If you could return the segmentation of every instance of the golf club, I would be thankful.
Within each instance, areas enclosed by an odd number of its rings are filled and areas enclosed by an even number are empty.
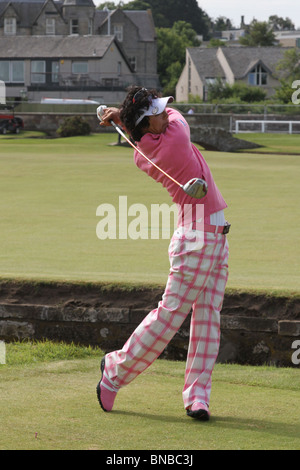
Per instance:
[[[202,198],[206,195],[208,190],[208,186],[206,182],[202,179],[198,178],[194,178],[190,180],[184,185],[181,184],[175,179],[163,170],[153,162],[140,150],[133,143],[124,133],[119,126],[112,121],[110,122],[117,132],[145,159],[156,168],[177,185],[187,194],[191,197],[198,199]],[[97,108],[97,116],[100,121],[102,121],[102,117],[104,110],[108,106],[102,105]]]

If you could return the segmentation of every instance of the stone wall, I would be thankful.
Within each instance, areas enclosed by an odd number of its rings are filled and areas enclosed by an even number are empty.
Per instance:
[[[106,352],[122,347],[132,332],[150,310],[155,308],[163,293],[163,289],[138,289],[129,291],[116,288],[106,289],[95,286],[58,285],[54,284],[36,286],[1,283],[0,288],[0,339],[7,341],[27,339],[47,339],[101,347]],[[300,335],[300,298],[270,297],[263,295],[246,294],[226,294],[221,317],[221,343],[218,363],[230,362],[255,365],[268,364],[282,366],[293,366],[291,358],[293,353],[292,344]],[[190,317],[189,316],[162,355],[165,359],[185,360],[188,346]]]
[[[76,108],[76,112],[68,110],[67,112],[52,112],[53,106],[47,105],[51,112],[47,111],[45,105],[43,105],[45,110],[40,112],[16,112],[16,116],[21,117],[24,122],[25,130],[40,131],[45,132],[51,136],[55,135],[57,129],[61,125],[65,118],[75,115],[80,115],[89,122],[92,132],[100,132],[99,121],[96,116],[96,105],[94,106],[95,111],[91,112],[92,106],[88,106],[89,109],[87,113],[85,105],[77,105],[79,106],[69,105],[68,108],[72,106]],[[185,116],[191,126],[195,127],[195,126],[199,125],[207,127],[216,127],[224,129],[228,131],[230,130],[232,119],[230,115],[212,114],[200,114],[198,115],[187,115]],[[102,127],[101,132],[116,132],[112,129],[108,128],[104,129]]]
[[[93,106],[89,106],[81,105],[75,106],[76,110],[70,112],[70,106],[74,108],[74,105],[68,105],[68,112],[53,112],[53,106],[49,105],[38,105],[44,107],[45,111],[39,112],[16,112],[16,116],[20,117],[24,120],[25,130],[37,130],[45,132],[52,136],[54,136],[58,128],[66,117],[74,115],[82,115],[89,123],[93,132],[100,132],[99,122],[96,116],[96,111],[97,105]],[[235,120],[263,120],[264,116],[260,114],[255,115],[223,114],[193,114],[195,115],[184,115],[190,126],[195,129],[199,126],[206,128],[218,128],[230,132],[235,128]],[[276,115],[268,115],[265,119],[277,121],[282,120],[300,121],[300,116]],[[281,124],[277,127],[272,125],[271,132],[277,132],[288,131],[288,125],[284,128]],[[102,132],[114,132],[112,128],[104,129],[102,127]],[[259,133],[259,125],[252,129]],[[45,110],[51,108],[51,112]]]

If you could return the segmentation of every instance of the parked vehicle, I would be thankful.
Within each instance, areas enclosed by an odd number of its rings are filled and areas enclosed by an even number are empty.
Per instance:
[[[76,104],[74,105],[83,104],[89,105],[92,104],[100,104],[98,101],[86,99],[69,99],[51,98],[42,98],[41,100],[41,104]]]
[[[0,134],[7,134],[7,132],[10,132],[18,134],[20,130],[24,128],[24,124],[22,119],[18,117],[14,117],[13,115],[0,115]]]

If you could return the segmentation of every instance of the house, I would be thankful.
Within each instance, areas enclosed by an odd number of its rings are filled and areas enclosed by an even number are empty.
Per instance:
[[[51,0],[0,0],[0,36],[53,35],[89,35],[93,34],[93,24],[95,13],[95,6],[92,0],[61,0],[57,1]]]
[[[231,30],[226,30],[221,32],[221,38],[219,38],[227,44],[231,43],[233,44],[235,43],[239,43],[240,38],[244,37],[245,33],[245,30],[243,29],[233,29]]]
[[[186,62],[183,70],[176,87],[176,100],[180,102],[184,101],[188,101],[189,95],[196,95],[205,101],[207,97],[208,86],[217,79],[220,78],[232,85],[237,82],[249,85],[262,87],[267,93],[267,96],[272,96],[275,91],[275,87],[279,85],[276,68],[278,64],[283,58],[285,51],[289,48],[277,47],[254,47],[234,46],[232,47],[206,48],[188,48],[186,51]]]
[[[204,48],[199,47],[195,48],[188,48],[186,51],[186,62],[183,70],[176,87],[176,101],[181,102],[187,102],[189,99],[189,95],[200,96],[205,101],[207,89],[210,83],[213,83],[216,78],[219,77],[225,80],[226,79],[224,71],[217,57],[218,48]]]
[[[300,48],[300,32],[299,30],[293,31],[288,31],[284,30],[282,31],[278,31],[274,32],[276,39],[281,46],[286,47],[296,47]]]
[[[134,11],[117,9],[112,11],[96,10],[94,22],[95,33],[100,35],[113,34],[121,45],[125,52],[133,69],[138,77],[139,83],[148,88],[160,88],[157,72],[157,45],[155,28],[152,15],[151,10],[143,11]]]
[[[228,27],[224,30],[218,31],[213,30],[212,34],[212,38],[214,39],[218,39],[223,42],[227,44],[236,44],[240,41],[238,40],[245,35],[246,28],[250,25],[245,24],[245,17],[241,15],[241,20],[240,24],[238,28],[233,28],[231,30],[230,25],[232,28],[231,22],[228,18],[225,26]]]
[[[0,79],[6,83],[6,97],[22,98],[26,97],[31,101],[40,101],[43,97],[56,98],[75,98],[92,99],[101,102],[117,102],[123,100],[126,88],[135,81],[135,75],[126,57],[113,36],[48,36],[20,36],[21,41],[16,41],[16,37],[0,37]]]
[[[38,101],[41,95],[46,93],[51,97],[58,94],[66,98],[97,98],[116,103],[125,96],[127,85],[138,84],[151,88],[159,88],[159,81],[157,73],[157,45],[154,25],[151,11],[97,10],[92,0],[0,0],[0,79],[6,82],[7,96],[19,99],[26,96],[29,100]]]

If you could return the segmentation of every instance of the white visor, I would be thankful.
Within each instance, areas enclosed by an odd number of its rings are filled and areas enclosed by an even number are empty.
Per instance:
[[[142,113],[136,121],[134,126],[137,126],[145,116],[155,116],[160,114],[165,110],[166,106],[168,103],[172,103],[175,99],[171,96],[168,97],[158,98],[153,99],[149,107],[149,109],[145,109],[141,110],[143,111]]]

